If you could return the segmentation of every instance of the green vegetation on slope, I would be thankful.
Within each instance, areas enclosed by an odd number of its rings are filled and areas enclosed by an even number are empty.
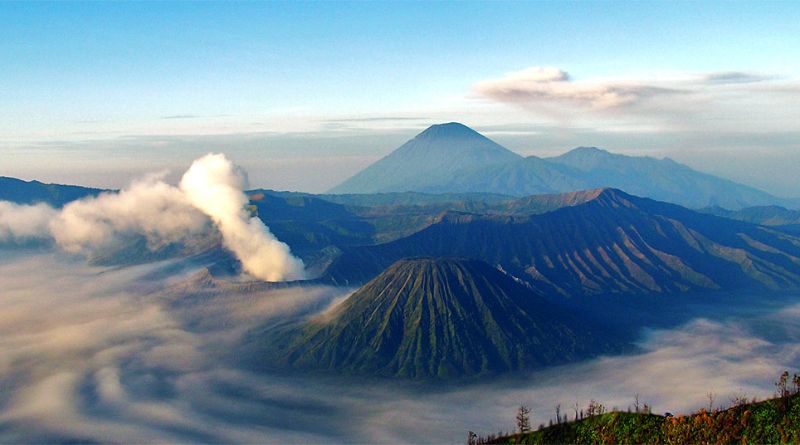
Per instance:
[[[789,389],[787,383],[788,373],[784,373],[777,384],[778,397],[760,402],[749,402],[738,398],[729,409],[703,410],[687,416],[658,415],[647,412],[640,413],[614,412],[604,413],[569,422],[565,421],[535,431],[504,436],[472,439],[471,443],[520,444],[699,444],[724,444],[747,443],[757,444],[800,443],[800,388],[795,375],[795,388]]]
[[[583,359],[603,352],[619,352],[624,344],[610,332],[595,326],[547,301],[512,278],[484,262],[458,259],[425,258],[399,261],[356,292],[332,311],[286,331],[278,330],[255,336],[266,343],[262,361],[299,368],[333,370],[338,372],[420,379],[434,378],[443,379],[482,375],[521,369],[539,368]]]
[[[320,255],[323,249],[333,246],[340,248],[384,243],[411,235],[437,222],[444,212],[462,212],[491,215],[528,215],[548,212],[562,207],[580,204],[595,198],[599,191],[592,190],[556,195],[537,195],[517,199],[506,196],[486,194],[427,194],[414,192],[356,195],[319,195],[258,189],[248,191],[252,211],[283,241],[292,247],[293,252],[303,257],[307,264],[312,264],[325,255]]]

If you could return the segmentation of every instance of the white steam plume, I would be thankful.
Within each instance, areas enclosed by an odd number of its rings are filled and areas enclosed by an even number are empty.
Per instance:
[[[195,160],[180,182],[180,188],[192,204],[211,218],[222,234],[224,244],[237,256],[246,271],[255,277],[269,281],[300,279],[305,276],[303,262],[291,254],[289,246],[275,238],[266,226],[258,218],[250,216],[245,209],[248,199],[242,190],[246,186],[244,175],[222,154],[209,154],[199,159]]]
[[[151,176],[135,182],[129,187],[117,193],[104,193],[98,196],[71,202],[59,211],[45,204],[21,205],[0,200],[0,243],[27,241],[34,239],[51,238],[65,251],[89,256],[104,249],[125,246],[125,241],[143,236],[149,249],[154,251],[173,243],[189,243],[198,238],[215,236],[210,230],[209,218],[221,235],[223,243],[242,263],[244,270],[256,278],[269,281],[301,279],[305,277],[303,262],[292,255],[288,245],[276,239],[266,226],[257,217],[251,217],[245,209],[248,199],[243,190],[246,185],[244,173],[235,166],[223,154],[209,154],[195,161],[183,177],[179,188],[163,182],[160,176]]]

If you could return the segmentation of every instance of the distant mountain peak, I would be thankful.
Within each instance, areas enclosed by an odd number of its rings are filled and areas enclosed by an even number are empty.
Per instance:
[[[417,135],[415,139],[451,138],[475,138],[486,139],[484,136],[466,125],[456,122],[451,122],[447,123],[432,125],[422,132]]]
[[[451,122],[431,126],[388,155],[332,189],[330,193],[361,193],[423,191],[436,191],[435,186],[444,178],[452,177],[462,171],[476,171],[491,165],[505,164],[523,159],[521,156],[503,147],[461,123]]]
[[[615,154],[603,149],[593,146],[580,146],[570,150],[562,155],[562,157],[587,156],[615,156]]]
[[[661,162],[674,164],[684,166],[668,157],[658,158],[651,156],[635,156],[611,152],[601,148],[593,146],[579,146],[551,159],[562,160],[570,162],[603,161],[607,160],[620,159],[628,160],[633,162],[642,161]]]
[[[579,146],[574,148],[570,151],[579,152],[594,152],[611,153],[606,150],[595,146]]]
[[[607,187],[603,188],[595,189],[592,191],[595,196],[593,200],[603,205],[614,207],[624,206],[625,207],[633,207],[634,205],[632,201],[634,198],[621,190],[614,188]]]

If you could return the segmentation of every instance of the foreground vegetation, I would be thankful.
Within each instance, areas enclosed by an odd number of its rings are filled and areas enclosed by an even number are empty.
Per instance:
[[[791,385],[785,372],[776,384],[777,389],[776,398],[759,402],[738,398],[733,401],[733,406],[726,409],[703,409],[691,415],[679,416],[651,414],[646,408],[638,412],[606,412],[601,408],[599,412],[570,422],[562,418],[547,427],[541,427],[536,431],[528,431],[527,416],[528,410],[522,406],[517,415],[517,425],[524,432],[498,437],[480,437],[470,434],[469,444],[491,443],[496,444],[607,444],[617,443],[635,444],[723,444],[746,443],[763,444],[786,443],[800,443],[800,379],[796,374]]]

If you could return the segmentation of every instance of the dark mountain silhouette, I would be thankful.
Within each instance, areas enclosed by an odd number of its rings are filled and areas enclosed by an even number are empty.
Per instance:
[[[0,177],[0,200],[10,201],[20,204],[26,204],[45,203],[55,207],[61,207],[68,202],[88,196],[95,196],[105,190],[72,185],[52,184],[47,184],[36,181],[26,181],[9,177]]]
[[[755,288],[779,289],[800,287],[800,239],[770,228],[699,213],[679,206],[632,196],[615,189],[600,189],[576,194],[562,195],[562,203],[567,206],[547,213],[518,216],[444,212],[434,224],[409,236],[379,245],[345,247],[326,269],[326,278],[333,282],[353,284],[370,280],[396,260],[416,256],[456,256],[479,259],[498,266],[543,292],[573,296],[585,294],[607,294],[666,293],[705,290]],[[556,197],[549,197],[550,205],[558,207]]]
[[[262,361],[299,368],[332,370],[337,372],[415,378],[451,378],[546,366],[578,360],[600,353],[620,350],[622,343],[609,333],[552,304],[509,276],[483,262],[471,260],[419,258],[399,261],[357,291],[333,310],[300,325],[266,332],[255,337],[265,344]]]

